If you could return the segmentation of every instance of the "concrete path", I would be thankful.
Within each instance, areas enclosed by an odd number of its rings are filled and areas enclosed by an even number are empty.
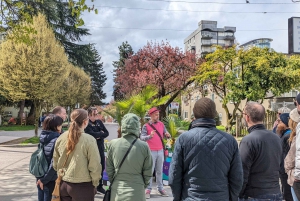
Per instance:
[[[0,201],[37,201],[37,189],[35,184],[36,180],[34,176],[29,173],[28,168],[30,157],[32,153],[36,150],[36,147],[0,147],[0,160],[1,158],[0,167]],[[171,197],[165,198],[158,195],[155,195],[153,190],[152,198],[148,201],[170,201],[174,199]],[[103,196],[97,194],[95,200],[96,201],[102,201]],[[166,185],[166,189],[171,196],[171,189]]]
[[[0,131],[0,143],[2,143],[14,140],[21,138],[28,137],[28,138],[33,137],[34,137],[34,130],[30,130],[28,131]],[[117,137],[118,124],[116,123],[105,123],[105,126],[109,132],[108,140],[116,139]],[[41,128],[40,127],[38,133],[40,133],[41,132]]]

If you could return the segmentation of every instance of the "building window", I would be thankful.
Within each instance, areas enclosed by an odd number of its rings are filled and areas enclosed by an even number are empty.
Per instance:
[[[184,114],[184,118],[188,118],[188,112],[185,111]]]

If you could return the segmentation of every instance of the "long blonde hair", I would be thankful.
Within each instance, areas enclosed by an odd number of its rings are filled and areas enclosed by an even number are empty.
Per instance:
[[[81,127],[82,126],[84,121],[88,119],[88,114],[86,110],[82,109],[75,109],[71,114],[71,124],[68,131],[68,135],[67,150],[67,154],[69,154],[74,150],[76,145],[78,142],[82,132],[84,132],[83,131]]]
[[[289,138],[288,140],[290,144],[291,144],[293,140],[296,135],[296,129],[298,122],[293,121],[290,117],[288,124],[290,129],[291,129],[291,133]]]

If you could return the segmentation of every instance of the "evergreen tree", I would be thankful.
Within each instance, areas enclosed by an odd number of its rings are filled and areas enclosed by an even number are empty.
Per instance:
[[[92,59],[88,65],[84,67],[85,71],[89,73],[91,78],[91,82],[92,92],[90,98],[90,104],[93,105],[103,105],[103,104],[102,100],[106,98],[106,94],[103,91],[103,87],[107,78],[104,72],[103,68],[103,64],[101,61],[101,57],[98,52],[94,46],[95,45],[91,45],[92,54]]]
[[[127,42],[123,42],[122,45],[118,47],[119,49],[119,60],[117,61],[113,61],[114,71],[113,69],[114,74],[113,75],[115,84],[113,88],[114,88],[113,94],[114,98],[115,101],[120,100],[124,98],[124,94],[120,92],[120,89],[121,83],[118,82],[116,78],[117,78],[117,71],[121,71],[124,70],[125,62],[129,57],[131,55],[134,53],[130,44],[126,41]]]
[[[27,6],[26,12],[31,15],[37,15],[40,11],[45,15],[49,24],[50,24],[54,31],[56,39],[60,41],[64,48],[70,62],[77,66],[83,68],[93,59],[92,57],[93,55],[91,47],[89,44],[78,44],[76,43],[82,40],[80,39],[84,36],[90,35],[89,30],[84,28],[77,27],[78,23],[78,17],[72,13],[72,8],[70,8],[69,3],[65,1],[51,0],[37,1],[19,0]]]

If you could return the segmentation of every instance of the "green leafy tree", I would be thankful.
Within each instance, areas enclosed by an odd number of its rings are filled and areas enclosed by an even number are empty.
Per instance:
[[[103,64],[101,61],[101,57],[95,47],[93,45],[92,50],[93,56],[91,62],[86,66],[84,68],[85,71],[88,72],[91,78],[91,85],[92,91],[90,97],[90,104],[93,105],[103,105],[103,104],[102,100],[106,98],[106,94],[103,91],[103,86],[105,85],[105,81],[107,80],[105,73],[103,69]]]
[[[53,31],[49,26],[45,18],[41,13],[33,18],[33,23],[22,23],[21,26],[33,28],[37,32],[29,34],[31,43],[30,44],[20,43],[14,40],[15,31],[8,33],[9,38],[0,45],[0,86],[3,90],[0,91],[1,94],[8,99],[14,101],[19,101],[27,99],[33,100],[35,111],[35,134],[37,137],[38,120],[41,110],[41,106],[43,101],[57,95],[61,86],[63,78],[66,76],[67,71],[65,67],[68,63],[68,59],[63,49],[58,41],[56,41]]]
[[[130,44],[126,41],[127,42],[123,42],[121,46],[118,47],[119,51],[119,60],[117,61],[113,61],[113,63],[114,71],[113,69],[114,75],[113,73],[114,78],[114,82],[115,82],[113,94],[114,98],[115,101],[119,100],[124,99],[125,96],[124,95],[120,90],[121,86],[119,86],[123,83],[121,83],[116,79],[117,75],[118,70],[119,71],[123,72],[125,69],[125,61],[134,53]]]
[[[89,103],[89,99],[91,91],[91,81],[89,75],[87,74],[81,69],[72,65],[72,64],[67,65],[68,70],[68,74],[63,81],[63,86],[60,90],[60,94],[57,96],[55,96],[53,102],[65,107],[70,107],[71,110],[74,109],[76,104],[78,103],[81,105],[88,105]]]
[[[253,48],[247,50],[241,49],[237,51],[235,46],[224,50],[222,47],[217,47],[216,51],[206,56],[206,61],[198,67],[196,74],[193,78],[197,80],[200,85],[206,85],[210,92],[214,93],[222,99],[222,106],[226,113],[227,125],[227,131],[230,130],[236,118],[237,111],[241,111],[241,101],[246,99],[248,101],[263,101],[269,91],[275,96],[277,96],[292,89],[297,82],[295,82],[296,69],[299,69],[299,62],[293,61],[282,54],[269,49]],[[230,101],[234,106],[232,111],[229,110]],[[290,63],[290,62],[294,64],[294,68]]]
[[[80,26],[84,24],[84,22],[81,16],[82,12],[87,11],[94,11],[97,15],[98,11],[94,6],[91,7],[87,5],[87,1],[85,0],[74,1],[74,0],[57,1],[51,0],[39,0],[35,1],[27,0],[19,0],[15,1],[11,0],[0,0],[1,5],[0,8],[0,16],[1,22],[0,20],[2,31],[6,31],[13,28],[15,30],[17,30],[18,35],[14,35],[14,40],[25,42],[28,42],[30,34],[36,32],[32,27],[20,25],[18,22],[25,21],[29,23],[32,23],[33,16],[37,11],[42,12],[48,17],[50,13],[53,17],[56,10],[55,7],[58,4],[62,4],[66,5],[69,10],[68,13],[72,13],[72,18],[75,19],[75,25]],[[45,10],[46,6],[50,9]],[[47,10],[49,12],[43,12]],[[52,9],[51,11],[50,6]]]

